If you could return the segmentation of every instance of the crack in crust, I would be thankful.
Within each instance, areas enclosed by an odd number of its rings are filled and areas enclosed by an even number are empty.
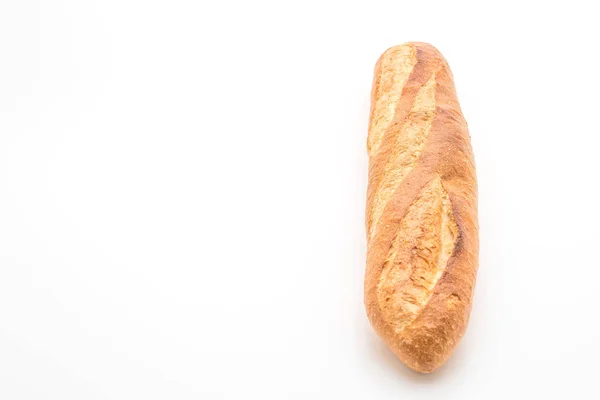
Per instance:
[[[416,50],[414,46],[408,45],[396,46],[382,56],[380,60],[381,68],[381,73],[374,85],[373,93],[375,100],[373,104],[371,115],[371,120],[367,144],[369,150],[369,154],[374,154],[378,151],[386,131],[393,118],[396,113],[396,108],[402,93],[403,89],[413,70],[417,62]]]
[[[383,177],[375,193],[373,204],[371,208],[371,221],[369,239],[372,239],[377,229],[378,224],[385,208],[401,183],[413,169],[424,147],[435,116],[436,104],[435,100],[436,78],[435,72],[419,90],[414,100],[413,106],[401,126],[394,126],[394,130],[398,130],[393,148],[383,171]]]
[[[458,234],[458,228],[455,221],[449,197],[442,185],[441,178],[437,176],[428,183],[419,196],[409,207],[400,224],[398,231],[386,258],[378,284],[378,302],[383,318],[393,329],[396,333],[401,333],[404,328],[417,318],[433,294],[436,284],[443,273],[455,247]]]

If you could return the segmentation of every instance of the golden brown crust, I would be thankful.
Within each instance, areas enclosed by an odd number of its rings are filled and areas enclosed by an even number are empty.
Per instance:
[[[468,130],[457,99],[451,72],[444,58],[433,46],[423,43],[409,43],[386,50],[375,67],[368,143],[369,157],[369,181],[366,216],[368,248],[365,284],[365,303],[368,316],[375,330],[406,365],[420,372],[431,372],[445,362],[464,333],[468,322],[478,262],[477,192],[475,170]]]

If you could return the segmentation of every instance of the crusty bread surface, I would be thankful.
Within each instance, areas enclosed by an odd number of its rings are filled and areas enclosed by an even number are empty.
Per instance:
[[[477,191],[475,169],[468,130],[457,99],[452,74],[445,59],[433,46],[423,43],[407,43],[386,50],[376,64],[373,84],[370,123],[368,136],[369,176],[366,215],[366,225],[368,249],[365,282],[365,305],[371,325],[401,361],[417,372],[432,372],[446,361],[465,332],[469,317],[478,263]]]

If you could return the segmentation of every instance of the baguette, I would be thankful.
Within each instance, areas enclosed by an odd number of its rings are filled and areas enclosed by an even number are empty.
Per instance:
[[[465,332],[468,323],[478,263],[477,185],[469,133],[456,96],[452,74],[445,59],[433,46],[423,43],[408,43],[388,49],[382,54],[375,67],[368,138],[369,178],[366,213],[367,247],[367,263],[365,281],[365,306],[371,324],[399,359],[412,369],[425,373],[433,371],[446,361]]]

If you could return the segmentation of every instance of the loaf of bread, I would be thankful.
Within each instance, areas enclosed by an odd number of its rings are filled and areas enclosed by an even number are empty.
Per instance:
[[[365,285],[365,305],[371,325],[401,361],[417,372],[431,372],[446,361],[465,332],[469,317],[478,263],[477,191],[475,169],[468,130],[458,102],[450,69],[444,58],[433,46],[423,43],[408,43],[386,50],[376,64],[372,93],[372,102],[368,137],[369,173],[366,220],[368,246]]]

